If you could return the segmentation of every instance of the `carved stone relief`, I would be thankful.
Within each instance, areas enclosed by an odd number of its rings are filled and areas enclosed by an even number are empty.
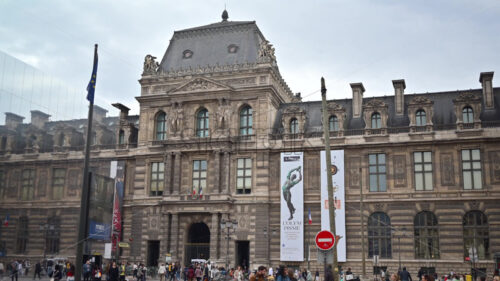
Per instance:
[[[404,187],[408,184],[405,183],[407,182],[406,177],[406,159],[405,155],[394,155],[393,160],[394,180],[394,185],[397,187]]]
[[[490,158],[491,168],[491,179],[492,183],[500,183],[500,151],[490,151],[492,152],[488,152]]]
[[[361,177],[359,169],[360,167],[360,157],[349,157],[348,164],[348,176],[349,186],[352,187],[359,188],[360,186],[360,181]]]
[[[455,184],[454,163],[453,157],[452,153],[441,153],[441,157],[440,155],[441,161],[441,184],[444,186],[451,186]]]

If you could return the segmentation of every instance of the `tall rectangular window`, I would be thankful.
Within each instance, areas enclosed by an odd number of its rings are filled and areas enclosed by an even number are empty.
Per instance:
[[[24,169],[22,173],[22,180],[21,199],[24,200],[33,200],[34,198],[34,184],[35,170],[33,169]]]
[[[238,194],[249,194],[251,193],[252,163],[252,159],[250,158],[240,158],[237,162],[237,179],[236,190]]]
[[[3,199],[5,193],[6,183],[5,172],[2,170],[0,170],[0,200]]]
[[[428,190],[433,190],[433,185],[432,176],[433,172],[432,167],[432,152],[414,152],[414,167],[415,187],[417,191]]]
[[[54,170],[53,168],[52,181],[52,199],[62,199],[64,193],[64,189],[66,174],[66,169],[62,168],[55,168]]]
[[[151,170],[150,191],[150,196],[160,196],[163,194],[164,186],[164,163],[162,162],[155,162],[151,163]]]
[[[464,189],[482,189],[482,174],[480,154],[480,149],[466,149],[462,151],[462,169],[463,177]]]
[[[194,160],[193,163],[193,171],[192,180],[193,194],[201,195],[206,188],[207,180],[207,161],[205,160]]]
[[[25,216],[19,218],[18,222],[17,231],[16,252],[18,253],[22,253],[26,252],[28,240],[28,218]]]
[[[386,180],[386,156],[382,152],[378,154],[369,154],[369,177],[370,191],[376,192],[386,191],[387,187]]]

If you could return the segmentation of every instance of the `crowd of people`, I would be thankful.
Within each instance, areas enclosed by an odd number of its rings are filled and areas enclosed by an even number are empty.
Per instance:
[[[317,270],[313,275],[307,268],[302,270],[281,266],[276,268],[260,266],[252,271],[246,267],[226,268],[222,266],[217,266],[208,262],[195,262],[189,265],[183,266],[177,263],[163,263],[156,267],[147,267],[142,263],[119,262],[111,261],[102,265],[88,260],[82,265],[83,281],[145,281],[149,278],[154,278],[163,281],[333,281],[333,273],[330,266],[323,275]],[[74,281],[75,267],[70,261],[56,261],[48,260],[36,262],[33,267],[29,261],[16,260],[5,264],[0,261],[0,281],[4,281],[4,277],[8,277],[13,281],[18,281],[19,277],[31,277],[41,279],[43,275],[49,277],[51,281]],[[418,281],[468,281],[473,279],[467,274],[450,272],[441,276],[437,274],[426,274],[420,270],[416,275]],[[393,274],[381,269],[374,279],[378,281],[414,281],[409,271],[405,267]],[[359,276],[355,276],[349,267],[346,271],[340,269],[340,281],[360,281]],[[479,277],[474,281],[500,281],[500,277],[496,274],[493,278]]]

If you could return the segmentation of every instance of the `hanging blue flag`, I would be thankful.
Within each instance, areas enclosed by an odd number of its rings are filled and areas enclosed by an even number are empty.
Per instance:
[[[87,100],[91,103],[93,104],[94,102],[94,96],[96,81],[97,69],[98,63],[97,44],[95,44],[95,49],[94,58],[92,75],[87,87],[88,94],[87,96]]]

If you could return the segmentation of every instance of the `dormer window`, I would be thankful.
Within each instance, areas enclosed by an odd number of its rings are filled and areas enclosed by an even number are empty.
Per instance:
[[[295,118],[293,118],[290,122],[290,133],[293,134],[298,134],[298,120]]]
[[[463,121],[464,124],[470,124],[474,123],[474,116],[473,109],[469,106],[465,106],[462,111]]]
[[[426,117],[426,112],[423,110],[418,110],[416,113],[416,126],[425,126],[427,124]]]
[[[331,132],[335,132],[339,131],[339,122],[337,116],[333,115],[329,117],[329,131]]]
[[[374,129],[380,129],[382,124],[381,120],[381,116],[380,113],[376,112],[372,114],[371,119],[371,128]]]
[[[189,59],[193,56],[193,52],[190,50],[185,50],[183,53],[183,59]]]
[[[228,46],[228,53],[236,53],[238,50],[240,48],[236,45],[234,44],[232,44]]]

